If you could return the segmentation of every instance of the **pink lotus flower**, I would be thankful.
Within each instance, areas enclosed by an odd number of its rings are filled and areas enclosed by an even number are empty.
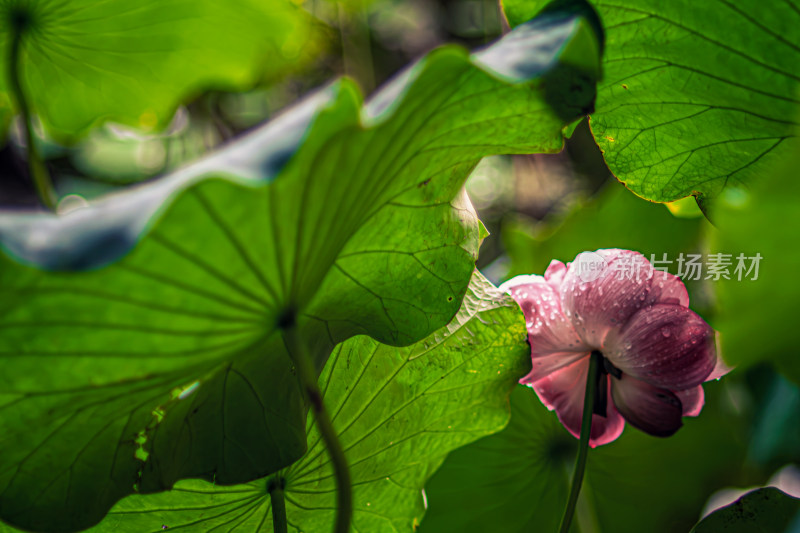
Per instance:
[[[531,386],[542,401],[574,436],[579,437],[586,383],[591,352],[598,351],[603,357],[589,443],[593,447],[613,441],[622,433],[626,421],[651,435],[665,437],[673,434],[682,426],[682,416],[698,416],[704,403],[702,383],[709,378],[717,363],[713,329],[699,316],[688,308],[689,298],[682,281],[675,276],[654,269],[644,256],[634,251],[610,249],[579,254],[573,263],[552,262],[543,276],[519,276],[501,285],[522,308],[527,323],[533,368],[520,382]]]

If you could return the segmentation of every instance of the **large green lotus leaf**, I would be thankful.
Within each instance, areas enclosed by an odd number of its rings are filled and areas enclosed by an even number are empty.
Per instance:
[[[519,378],[531,369],[523,317],[517,305],[476,272],[461,309],[453,322],[424,340],[405,348],[393,348],[363,336],[352,338],[336,347],[319,380],[351,467],[354,492],[354,513],[353,530],[373,533],[411,531],[426,512],[422,486],[449,451],[502,428],[509,419],[508,396]],[[273,531],[267,478],[246,484],[225,487],[198,480],[181,480],[172,491],[151,495],[134,495],[120,501],[93,531],[102,532],[138,533],[160,531],[165,524],[171,530],[248,532]],[[335,510],[335,483],[328,455],[312,420],[308,419],[309,450],[301,460],[279,474],[285,481],[287,512],[290,531],[328,531],[332,527]]]
[[[315,95],[281,118],[204,160],[168,176],[64,215],[0,213],[0,330],[0,449],[0,517],[27,529],[76,529],[97,522],[114,502],[129,493],[160,491],[182,478],[204,477],[226,485],[250,481],[289,465],[304,453],[306,445],[304,410],[300,390],[278,326],[293,323],[319,370],[335,344],[360,333],[392,345],[410,345],[451,321],[468,286],[482,232],[461,185],[482,156],[491,153],[555,151],[562,146],[561,128],[591,107],[599,59],[592,31],[580,17],[555,14],[535,20],[471,57],[459,47],[444,47],[424,58],[362,108],[353,83],[344,80]]]
[[[720,339],[723,357],[731,364],[745,366],[764,361],[773,362],[784,375],[800,385],[800,360],[797,356],[795,330],[797,305],[800,300],[800,286],[797,282],[800,249],[797,245],[797,229],[800,225],[800,182],[797,178],[797,169],[800,162],[800,142],[794,140],[786,145],[794,150],[794,157],[766,172],[761,182],[747,190],[739,189],[730,191],[721,197],[713,213],[717,229],[711,236],[711,248],[713,252],[727,254],[731,264],[730,279],[722,279],[716,284],[719,315],[715,325],[721,334]],[[743,258],[744,270],[736,272],[740,254]]]
[[[800,525],[800,499],[788,495],[776,488],[768,487],[749,492],[733,503],[716,511],[705,518],[692,529],[691,533],[795,533]]]
[[[67,138],[84,130],[99,120],[110,120],[149,129],[166,125],[179,103],[205,89],[233,90],[247,88],[265,77],[279,74],[307,55],[314,47],[313,24],[309,15],[291,0],[145,0],[134,2],[123,0],[7,0],[0,4],[0,64],[3,74],[0,78],[0,113],[9,113],[8,82],[6,78],[13,21],[28,20],[21,47],[22,84],[34,113],[38,114],[50,132],[61,138]]]
[[[706,406],[698,419],[685,419],[683,428],[670,439],[658,439],[628,427],[616,442],[590,450],[586,476],[573,530],[613,533],[669,533],[688,530],[696,521],[709,495],[716,489],[741,481],[735,468],[745,459],[748,416],[736,411],[728,399],[727,383],[706,383]],[[519,386],[511,395],[512,419],[505,430],[452,452],[426,486],[429,508],[419,532],[445,533],[461,531],[519,533],[533,531],[556,531],[564,509],[578,441],[567,433],[554,414],[544,407],[530,388]]]
[[[629,0],[623,1],[591,0],[604,22],[606,37],[604,80],[598,89],[597,111],[591,116],[591,126],[612,172],[636,194],[652,201],[666,202],[691,195],[716,197],[727,185],[748,184],[762,175],[781,154],[792,153],[786,139],[793,136],[800,111],[800,75],[796,69],[800,61],[800,2],[794,0],[765,3],[760,0],[706,2],[689,0]],[[543,7],[543,0],[503,0],[504,10],[512,26],[529,19]]]

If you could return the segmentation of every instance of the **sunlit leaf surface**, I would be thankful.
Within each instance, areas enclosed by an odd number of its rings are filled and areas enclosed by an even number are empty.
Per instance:
[[[758,0],[703,2],[688,0],[663,2],[655,0],[591,0],[602,18],[606,36],[604,79],[598,89],[597,111],[592,115],[591,126],[612,172],[636,194],[652,201],[667,202],[690,195],[716,197],[726,186],[752,183],[783,154],[792,153],[786,140],[795,134],[800,114],[800,31],[800,1],[786,0],[766,3]],[[512,26],[530,19],[546,2],[542,0],[502,0],[506,14]]]

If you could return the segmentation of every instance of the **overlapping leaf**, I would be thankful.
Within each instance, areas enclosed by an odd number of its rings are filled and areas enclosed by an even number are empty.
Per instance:
[[[786,140],[794,134],[800,112],[800,76],[796,67],[800,62],[800,3],[796,0],[765,3],[758,0],[699,2],[688,0],[661,2],[653,0],[591,0],[602,18],[606,35],[604,66],[605,78],[598,90],[597,111],[592,115],[591,126],[612,172],[635,193],[649,200],[666,202],[690,195],[716,197],[726,186],[753,182],[783,154],[792,153]],[[504,10],[512,26],[531,17],[546,3],[541,0],[503,0]]]
[[[301,59],[313,48],[311,17],[290,0],[230,0],[223,2],[211,0],[145,0],[134,2],[119,0],[96,1],[92,0],[5,0],[0,5],[0,64],[3,73],[0,80],[0,120],[9,110],[8,82],[5,78],[14,25],[25,25],[22,35],[21,58],[24,89],[32,107],[51,132],[61,137],[69,137],[82,131],[98,120],[108,119],[145,128],[161,127],[170,120],[176,106],[183,100],[207,88],[231,90],[247,88],[266,76],[275,75]]]
[[[523,318],[517,305],[476,273],[458,316],[448,327],[407,348],[392,348],[363,336],[350,339],[335,349],[320,378],[325,399],[351,465],[355,503],[353,530],[374,533],[411,531],[425,512],[423,484],[449,451],[501,428],[508,422],[508,395],[520,377],[531,368]],[[267,479],[246,484],[224,487],[197,480],[180,481],[172,491],[146,496],[134,495],[120,501],[94,532],[140,533],[160,531],[163,525],[171,530],[248,532],[273,531]],[[331,466],[317,430],[309,418],[310,449],[302,459],[283,472],[290,531],[327,531],[332,527],[335,505],[335,485]]]
[[[164,490],[181,478],[202,476],[224,484],[250,481],[286,466],[302,455],[306,445],[303,403],[278,325],[293,322],[320,369],[335,344],[359,333],[396,346],[415,342],[447,323],[458,309],[470,279],[481,234],[469,201],[458,190],[481,156],[492,153],[553,151],[561,147],[561,127],[591,108],[598,69],[597,42],[582,17],[553,13],[520,28],[472,58],[455,46],[433,52],[378,95],[362,112],[358,93],[348,80],[336,83],[271,124],[205,160],[162,179],[63,216],[0,213],[0,309],[0,448],[0,517],[28,529],[72,530],[95,523],[113,503],[128,493]]]

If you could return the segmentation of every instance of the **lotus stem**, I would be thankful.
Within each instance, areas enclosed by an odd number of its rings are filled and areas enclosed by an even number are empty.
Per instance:
[[[31,110],[22,87],[22,67],[20,59],[22,42],[25,32],[31,24],[29,17],[23,10],[12,14],[12,31],[11,44],[9,48],[8,69],[7,75],[10,88],[22,118],[23,135],[26,143],[28,168],[30,176],[33,182],[41,202],[48,209],[55,210],[57,198],[48,170],[40,156],[34,139]]]
[[[595,398],[604,358],[600,352],[594,351],[591,355],[586,385],[579,444],[579,448],[574,470],[569,496],[559,529],[559,533],[568,533],[575,511],[583,480],[588,454],[588,446],[591,430]]]
[[[288,533],[288,526],[284,493],[284,480],[277,476],[270,479],[268,483],[268,491],[270,495],[271,503],[271,508],[273,524],[273,533]]]
[[[336,482],[337,513],[334,528],[334,533],[349,533],[353,510],[352,491],[349,467],[341,444],[334,428],[329,414],[325,408],[321,392],[318,385],[317,374],[307,354],[305,345],[298,337],[296,327],[293,323],[283,329],[284,340],[295,365],[299,379],[304,389],[317,425],[332,463]]]

